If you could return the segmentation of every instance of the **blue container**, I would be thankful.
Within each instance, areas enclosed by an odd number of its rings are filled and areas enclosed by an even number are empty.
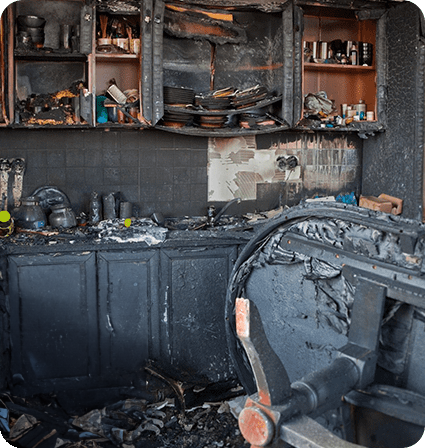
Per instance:
[[[106,123],[108,120],[108,113],[107,109],[104,105],[104,102],[107,98],[104,96],[97,96],[96,99],[96,118],[98,123]]]

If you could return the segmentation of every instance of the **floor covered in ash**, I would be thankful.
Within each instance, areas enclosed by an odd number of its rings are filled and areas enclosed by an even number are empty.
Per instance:
[[[219,447],[246,448],[250,446],[244,440],[238,428],[235,410],[241,397],[229,401],[207,402],[189,409],[182,410],[174,398],[168,398],[159,402],[151,403],[145,399],[135,398],[127,398],[101,408],[96,408],[77,413],[65,409],[54,396],[40,395],[29,398],[15,397],[5,393],[0,395],[0,425],[2,436],[11,446],[26,448],[181,448],[214,448]]]

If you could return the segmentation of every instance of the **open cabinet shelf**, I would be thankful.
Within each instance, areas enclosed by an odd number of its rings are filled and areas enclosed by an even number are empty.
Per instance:
[[[298,123],[307,116],[304,111],[304,97],[309,93],[325,92],[335,105],[334,114],[341,114],[341,104],[358,104],[362,99],[375,117],[370,123],[361,123],[363,127],[384,128],[379,121],[378,78],[382,70],[377,62],[380,56],[377,47],[377,20],[357,20],[354,10],[334,7],[317,7],[282,4],[281,8],[266,12],[255,7],[209,10],[206,6],[168,3],[158,0],[143,0],[134,11],[112,11],[90,2],[71,0],[22,0],[9,6],[4,17],[6,42],[2,42],[5,61],[9,67],[6,77],[2,77],[4,93],[8,100],[7,119],[1,125],[26,126],[17,110],[35,96],[68,90],[72,81],[81,80],[85,92],[79,91],[81,119],[64,123],[26,123],[31,125],[82,126],[105,128],[152,127],[178,133],[209,136],[269,133],[290,129],[309,129],[308,125]],[[244,107],[227,106],[221,110],[200,109],[198,104],[182,105],[165,101],[164,87],[191,89],[195,96],[207,96],[220,89],[246,90],[257,86],[267,89],[267,97]],[[372,61],[367,65],[357,65],[311,62],[311,58],[292,56],[300,50],[302,55],[305,42],[329,43],[336,40],[370,43],[373,50]],[[108,122],[98,121],[97,97],[106,95],[112,80],[123,93],[134,92],[138,100],[132,104],[140,124],[108,116]],[[28,50],[18,45],[17,17],[26,13],[46,18],[44,48]],[[80,31],[80,48],[65,51],[60,40],[61,26],[65,23]],[[186,114],[189,119],[184,124],[172,122],[173,114]],[[295,25],[293,11],[297,8],[302,11],[302,26]],[[337,128],[342,130],[358,128],[351,125]],[[218,125],[214,120],[221,116],[223,120]],[[200,23],[209,25],[204,27],[194,26]]]
[[[354,11],[331,8],[314,8],[304,7],[304,32],[302,37],[303,47],[301,67],[302,73],[302,95],[303,101],[308,94],[326,93],[326,97],[333,102],[333,110],[328,116],[328,120],[337,115],[350,121],[349,112],[343,116],[342,104],[355,109],[360,108],[359,104],[363,102],[367,106],[361,121],[365,128],[372,126],[378,116],[377,99],[377,81],[376,48],[377,20],[358,20]],[[301,118],[317,115],[312,110],[308,110],[304,102]],[[366,110],[373,114],[373,118],[370,123],[366,122]],[[355,128],[351,123],[347,126],[338,126],[339,130]],[[350,59],[352,52],[354,62]]]

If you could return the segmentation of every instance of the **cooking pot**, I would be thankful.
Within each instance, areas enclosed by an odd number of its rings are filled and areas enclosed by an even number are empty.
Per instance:
[[[77,224],[75,215],[71,208],[65,205],[59,204],[51,206],[51,213],[49,216],[49,224],[53,227],[61,227],[66,228],[75,227]]]
[[[46,216],[39,204],[39,200],[37,196],[30,196],[25,198],[21,198],[20,205],[12,211],[12,215],[16,222],[17,227],[29,229],[36,229],[43,228],[46,224]]]

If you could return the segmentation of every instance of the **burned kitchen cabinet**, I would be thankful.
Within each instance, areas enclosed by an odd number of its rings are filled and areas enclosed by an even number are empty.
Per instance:
[[[7,84],[6,80],[7,76],[6,64],[7,56],[5,36],[6,22],[5,17],[1,17],[0,20],[0,128],[10,123],[9,122],[7,111],[7,103],[8,99],[7,88]]]
[[[36,254],[32,248],[11,249],[6,262],[0,265],[0,306],[2,313],[3,365],[7,366],[9,349],[11,354],[11,367],[7,371],[7,378],[0,377],[0,381],[7,381],[16,392],[26,395],[36,393],[104,388],[131,387],[142,385],[146,374],[144,369],[151,359],[172,377],[182,379],[183,370],[195,382],[219,383],[235,380],[235,375],[226,346],[223,312],[228,280],[240,246],[246,243],[246,239],[216,236],[213,242],[197,236],[189,240],[184,230],[183,235],[156,247],[103,245],[93,247],[87,251],[77,251],[62,242]]]
[[[384,96],[386,81],[385,59],[386,55],[386,39],[385,35],[386,19],[385,10],[377,8],[373,10],[326,7],[299,2],[294,9],[295,37],[296,49],[295,60],[294,125],[300,129],[310,128],[317,129],[324,128],[328,131],[333,128],[359,130],[363,132],[381,130],[385,127],[385,109]]]
[[[224,6],[213,1],[178,4],[161,0],[144,0],[140,2],[41,0],[34,2],[23,0],[7,8],[8,47],[8,113],[14,125],[88,125],[103,128],[141,128],[152,127],[180,134],[219,137],[278,132],[289,129],[306,130],[335,129],[367,133],[384,130],[386,125],[386,60],[388,54],[386,32],[389,6],[367,3],[348,5],[343,1],[320,5],[306,0],[296,0],[265,5],[255,1],[245,5]],[[18,19],[31,14],[46,17],[41,43],[34,35],[36,49],[27,47],[25,31]],[[324,109],[316,106],[325,103]],[[323,113],[330,118],[324,121]]]
[[[142,112],[140,105],[142,101],[142,69],[144,59],[149,60],[150,47],[147,47],[142,38],[141,12],[144,8],[143,4],[137,5],[123,2],[117,7],[107,2],[97,2],[95,10],[95,17],[93,31],[93,48],[94,62],[92,66],[93,91],[97,97],[96,114],[96,126],[141,126]]]
[[[33,386],[40,391],[49,391],[71,386],[77,388],[86,387],[90,384],[94,385],[99,374],[99,360],[98,311],[96,303],[96,258],[94,253],[88,252],[75,253],[37,254],[13,255],[9,257],[9,286],[11,353],[11,370],[14,387],[26,391]]]
[[[147,251],[107,252],[100,252],[97,256],[98,261],[100,329],[101,376],[105,378],[113,378],[115,383],[121,380],[128,383],[127,375],[142,371],[152,350],[152,345],[159,343],[158,334],[152,334],[150,323],[152,318],[151,311],[157,300],[159,283],[158,271],[159,267],[159,252],[155,250]]]
[[[231,378],[233,370],[226,345],[224,320],[222,314],[229,276],[237,254],[237,246],[191,247],[187,245],[178,249],[161,249],[161,280],[160,294],[157,307],[160,340],[152,356],[167,372],[186,373],[194,378],[207,380],[211,382],[222,382]]]
[[[4,389],[6,387],[7,376],[10,369],[10,360],[5,358],[5,354],[10,353],[9,324],[8,302],[7,299],[8,295],[7,272],[7,259],[6,255],[2,253],[0,256],[0,334],[3,335],[0,339],[0,352],[2,368],[0,372],[0,389]]]
[[[85,5],[83,1],[63,1],[41,0],[36,2],[24,1],[15,2],[6,9],[8,33],[8,65],[9,113],[12,124],[24,124],[30,126],[53,125],[91,125],[93,120],[92,98],[89,92],[89,71],[91,47],[92,8]]]
[[[292,64],[285,64],[284,41],[292,37],[292,19],[290,7],[279,5],[275,10],[264,12],[254,6],[247,8],[218,8],[213,10],[197,5],[177,5],[165,2],[162,27],[164,33],[157,38],[162,46],[161,78],[154,79],[154,84],[159,83],[164,86],[163,105],[164,113],[153,117],[158,122],[157,127],[177,133],[224,137],[245,134],[267,133],[287,129],[290,124],[286,119],[288,79],[292,79]]]

